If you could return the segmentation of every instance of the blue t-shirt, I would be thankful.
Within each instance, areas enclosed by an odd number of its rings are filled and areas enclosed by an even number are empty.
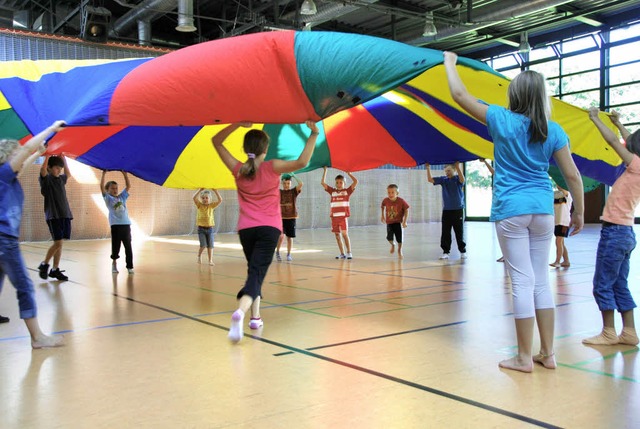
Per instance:
[[[548,174],[549,160],[554,153],[568,144],[568,136],[557,123],[549,121],[547,140],[543,143],[529,142],[530,136],[529,128],[530,118],[496,105],[490,105],[487,114],[487,124],[489,133],[493,139],[495,167],[492,210],[489,221],[497,221],[515,216],[531,214],[554,214],[552,185]]]
[[[17,178],[17,174],[11,167],[10,163],[6,162],[0,166],[0,233],[17,238],[19,238],[20,227],[22,214],[22,210],[24,199],[24,194],[21,186]]]
[[[109,221],[110,225],[130,225],[131,223],[128,215],[128,211],[126,206],[126,202],[129,196],[129,195],[126,189],[116,197],[106,193],[102,195],[109,211]]]
[[[442,185],[443,210],[459,210],[464,208],[463,187],[463,183],[461,183],[458,175],[455,175],[450,178],[446,176],[434,177],[434,185]]]

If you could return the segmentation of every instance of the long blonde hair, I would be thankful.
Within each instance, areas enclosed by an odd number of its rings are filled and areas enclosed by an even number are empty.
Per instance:
[[[266,153],[270,140],[268,135],[264,131],[253,129],[247,132],[244,137],[243,149],[249,157],[247,161],[242,165],[239,171],[239,174],[247,178],[253,178],[256,172],[255,157],[259,156],[262,154]]]
[[[508,88],[509,109],[514,112],[528,117],[531,121],[529,126],[529,130],[531,134],[530,142],[545,143],[548,133],[548,122],[551,112],[549,100],[546,90],[544,76],[534,71],[528,70],[522,72],[513,79]]]

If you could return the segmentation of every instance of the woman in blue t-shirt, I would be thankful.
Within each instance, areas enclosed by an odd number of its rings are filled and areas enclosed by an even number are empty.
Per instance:
[[[500,362],[499,367],[531,373],[534,361],[550,369],[556,368],[553,345],[555,317],[553,297],[548,279],[548,260],[554,227],[553,190],[548,174],[549,160],[552,156],[564,176],[574,200],[574,212],[572,216],[572,236],[582,230],[584,210],[582,180],[569,151],[568,137],[558,124],[550,121],[550,107],[543,76],[533,71],[522,72],[510,84],[508,90],[509,108],[481,103],[467,91],[456,69],[457,54],[444,52],[444,64],[452,97],[462,108],[479,121],[486,123],[494,144],[495,172],[491,215],[512,283],[513,310],[517,335],[518,352],[515,357]],[[533,356],[532,348],[535,319],[541,338],[540,354]]]

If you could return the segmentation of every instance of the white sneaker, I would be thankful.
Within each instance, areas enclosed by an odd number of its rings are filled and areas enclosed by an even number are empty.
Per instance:
[[[293,261],[292,260],[292,257],[289,253],[286,257],[286,261],[289,262]]]
[[[440,257],[441,258],[438,258],[442,260],[449,259],[449,254],[447,253],[443,253]]]
[[[264,324],[262,319],[260,318],[251,318],[249,325],[250,329],[255,330],[261,328]]]
[[[239,309],[232,314],[230,329],[228,335],[229,340],[235,343],[237,343],[242,339],[243,335],[243,326],[244,312]]]
[[[464,253],[461,253],[461,259],[467,259],[467,255],[465,251]]]
[[[346,255],[345,254],[341,254],[337,256],[336,255],[335,259],[346,259]]]
[[[349,259],[353,259],[352,252],[351,254],[350,252],[346,254],[346,258]]]
[[[132,275],[133,273],[134,275],[134,270],[135,269],[132,268],[128,269],[128,274]]]

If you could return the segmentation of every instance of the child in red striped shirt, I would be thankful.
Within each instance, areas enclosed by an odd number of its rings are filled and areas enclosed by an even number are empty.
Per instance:
[[[332,231],[335,235],[340,252],[336,259],[352,259],[350,240],[348,234],[348,218],[350,215],[349,198],[354,191],[358,181],[350,172],[345,173],[352,179],[352,183],[349,187],[345,188],[345,180],[343,175],[337,175],[335,179],[335,188],[328,186],[325,181],[328,167],[324,167],[324,172],[320,183],[331,196],[331,203],[330,216],[332,220]]]

